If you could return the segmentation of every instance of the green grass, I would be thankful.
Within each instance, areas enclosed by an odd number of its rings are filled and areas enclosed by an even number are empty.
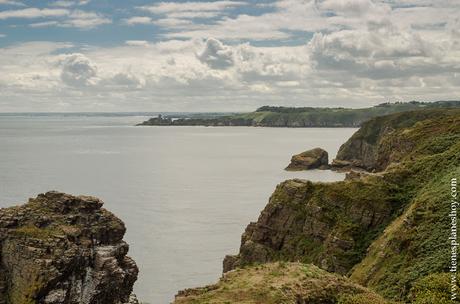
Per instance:
[[[332,303],[338,303],[340,297],[359,295],[363,298],[374,299],[374,302],[367,302],[371,304],[382,304],[386,303],[381,297],[371,291],[356,284],[341,276],[331,274],[312,265],[297,263],[272,263],[240,269],[227,273],[217,284],[193,290],[188,290],[185,295],[177,297],[175,303],[179,304],[204,303],[221,304],[228,303],[261,304]],[[354,302],[342,302],[346,304]]]

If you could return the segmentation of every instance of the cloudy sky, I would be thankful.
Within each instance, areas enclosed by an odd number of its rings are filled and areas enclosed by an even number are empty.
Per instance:
[[[387,101],[460,99],[460,0],[340,0],[222,1],[170,2],[135,0],[0,0],[0,112],[37,111],[219,111],[252,110],[261,105],[327,106],[363,107]]]

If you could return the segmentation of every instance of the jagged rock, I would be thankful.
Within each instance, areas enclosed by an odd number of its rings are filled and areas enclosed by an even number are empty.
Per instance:
[[[135,303],[131,294],[133,285],[137,278],[138,269],[134,261],[127,256],[128,246],[122,239],[126,229],[122,221],[106,210],[102,208],[103,202],[95,197],[85,196],[74,196],[57,192],[48,192],[28,201],[26,205],[0,209],[0,303],[17,304],[31,303],[54,304],[112,304]]]
[[[382,225],[389,222],[396,207],[386,200],[391,187],[383,182],[381,186],[376,187],[376,183],[381,182],[379,178],[371,176],[367,179],[346,181],[333,183],[313,183],[309,181],[296,179],[286,181],[277,186],[266,207],[261,213],[257,222],[249,224],[242,236],[239,254],[235,256],[227,256],[224,260],[224,271],[256,263],[263,263],[280,259],[313,263],[327,270],[344,274],[348,272],[355,263],[359,262],[374,235],[381,231]]]
[[[294,171],[307,170],[319,168],[323,169],[327,168],[328,164],[328,152],[320,148],[315,148],[292,156],[290,164],[284,170]]]

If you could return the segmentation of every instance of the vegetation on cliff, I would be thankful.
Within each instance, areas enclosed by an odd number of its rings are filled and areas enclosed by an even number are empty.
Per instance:
[[[301,180],[289,180],[279,184],[257,222],[249,224],[242,238],[239,255],[227,256],[224,261],[224,272],[234,269],[252,267],[266,262],[284,261],[312,263],[323,269],[349,276],[351,280],[377,292],[388,301],[411,303],[451,303],[448,268],[450,264],[450,247],[448,241],[450,230],[450,219],[447,215],[450,211],[450,179],[460,175],[460,109],[436,109],[399,113],[377,118],[365,123],[341,148],[334,163],[336,167],[363,170],[359,173],[349,174],[345,181],[330,183],[317,183]],[[337,303],[336,299],[331,298],[328,303]]]
[[[405,128],[387,135],[385,141],[389,147],[393,147],[392,152],[385,150],[388,159],[396,161],[387,168],[386,177],[400,183],[404,191],[400,194],[411,200],[402,214],[386,228],[385,232],[369,247],[367,255],[352,271],[351,278],[361,283],[372,287],[386,297],[406,299],[409,291],[414,286],[414,282],[430,275],[447,271],[450,260],[449,234],[451,221],[447,215],[450,211],[450,190],[451,178],[460,177],[460,111],[451,111],[442,113],[436,112],[433,117],[416,123],[410,128]],[[399,151],[393,150],[401,142],[406,143],[413,148],[408,149],[406,145]]]
[[[460,101],[417,102],[413,101],[406,103],[384,103],[373,107],[356,109],[344,108],[325,108],[303,107],[299,108],[291,107],[282,107],[264,106],[258,109],[254,112],[235,114],[220,116],[213,114],[208,117],[200,117],[194,116],[175,119],[169,116],[152,118],[139,124],[145,126],[152,125],[163,126],[167,125],[180,126],[251,126],[274,127],[358,127],[364,122],[374,117],[395,113],[420,109],[445,108],[460,108]]]
[[[49,192],[39,195],[24,205],[8,208],[0,209],[0,304],[30,304],[34,303],[51,304],[76,304],[80,303],[93,304],[110,304],[137,303],[131,292],[139,270],[134,261],[126,255],[128,251],[128,245],[122,240],[125,230],[124,223],[102,207],[103,202],[96,198],[87,196],[74,196],[57,192]]]
[[[341,276],[329,273],[315,266],[298,263],[270,263],[236,270],[228,273],[216,284],[200,288],[181,291],[176,297],[175,304],[225,304],[234,303],[257,304],[278,304],[283,303],[287,304],[320,303],[359,304],[382,304],[387,303],[379,295]]]
[[[365,179],[344,181],[333,183],[314,183],[302,180],[289,180],[280,184],[272,195],[268,204],[262,212],[257,222],[250,224],[243,235],[239,256],[227,256],[224,262],[224,271],[252,264],[279,260],[294,261],[301,261],[305,263],[314,263],[326,270],[345,274],[364,257],[366,249],[370,243],[383,229],[390,221],[393,215],[401,206],[399,202],[393,199],[387,199],[390,193],[394,190],[395,186],[384,181],[379,177],[372,176]]]

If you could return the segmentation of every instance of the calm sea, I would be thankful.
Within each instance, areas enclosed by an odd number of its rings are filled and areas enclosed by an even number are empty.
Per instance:
[[[141,300],[153,304],[170,303],[177,290],[212,283],[220,277],[224,255],[237,252],[243,230],[250,221],[255,221],[277,184],[288,178],[303,178],[318,181],[331,181],[344,179],[342,174],[328,171],[288,172],[282,170],[288,163],[292,154],[316,147],[323,147],[333,158],[341,144],[351,136],[355,129],[335,129],[321,128],[299,129],[236,127],[134,127],[133,125],[148,118],[140,116],[75,115],[0,115],[0,208],[23,202],[28,198],[49,190],[97,196],[105,201],[105,207],[124,220],[128,228],[125,238],[130,245],[130,254],[136,261],[141,271],[134,290]]]

